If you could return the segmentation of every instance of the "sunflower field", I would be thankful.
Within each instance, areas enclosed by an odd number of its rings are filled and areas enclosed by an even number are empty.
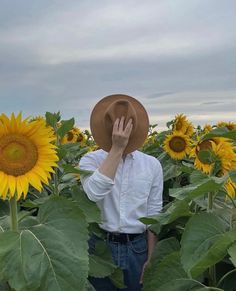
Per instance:
[[[80,175],[88,175],[92,172],[82,170],[78,167],[81,156],[98,148],[88,130],[82,130],[75,125],[74,118],[62,121],[60,113],[47,112],[44,116],[23,118],[22,114],[0,115],[0,291],[72,291],[95,290],[89,282],[88,277],[109,277],[118,288],[124,287],[122,271],[113,264],[111,255],[103,239],[97,243],[94,254],[88,255],[88,239],[92,232],[102,238],[104,234],[99,227],[101,220],[100,212],[96,204],[88,199],[81,186]],[[158,241],[150,262],[145,270],[143,286],[144,291],[194,291],[215,290],[236,291],[236,123],[219,121],[216,125],[194,126],[184,114],[177,114],[167,125],[167,131],[158,131],[158,125],[151,125],[147,139],[140,150],[159,159],[162,165],[164,174],[164,210],[156,216],[139,218],[142,223],[149,225],[151,230],[158,235]]]

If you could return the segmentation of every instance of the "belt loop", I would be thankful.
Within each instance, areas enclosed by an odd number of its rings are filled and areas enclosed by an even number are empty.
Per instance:
[[[127,242],[129,242],[130,241],[129,234],[126,234]]]

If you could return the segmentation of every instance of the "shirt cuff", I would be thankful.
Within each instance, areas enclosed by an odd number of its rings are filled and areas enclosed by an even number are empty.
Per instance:
[[[114,181],[110,178],[101,173],[100,173],[98,169],[96,169],[93,174],[93,179],[98,182],[107,184],[111,184],[114,185]]]

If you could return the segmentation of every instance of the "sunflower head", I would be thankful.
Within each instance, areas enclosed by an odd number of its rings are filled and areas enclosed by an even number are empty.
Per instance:
[[[232,122],[220,122],[216,124],[218,125],[217,126],[218,128],[225,127],[229,130],[232,131],[232,130],[236,130],[236,124]]]
[[[193,132],[194,132],[194,128],[191,122],[188,121],[186,116],[183,114],[178,114],[177,116],[176,114],[173,124],[173,131],[180,132],[188,136],[192,136]]]
[[[52,143],[54,139],[51,129],[46,127],[44,122],[37,120],[30,122],[28,118],[22,121],[21,113],[16,116],[13,113],[9,119],[5,114],[1,114],[0,131],[0,180],[1,186],[0,193],[0,197],[4,199],[8,197],[13,197],[16,193],[18,200],[24,193],[24,198],[28,191],[29,183],[40,192],[42,189],[42,182],[48,184],[48,180],[50,177],[50,172],[52,172],[58,158],[56,154],[56,147]]]
[[[231,180],[233,179],[229,178],[226,182],[224,186],[225,189],[227,194],[226,198],[230,198],[228,197],[234,198],[236,195],[236,183]]]
[[[205,134],[209,132],[213,129],[211,125],[209,124],[205,124],[203,128],[203,133]]]
[[[164,150],[168,153],[170,157],[174,159],[179,160],[183,159],[185,156],[189,154],[190,150],[190,141],[189,137],[181,132],[176,131],[171,134],[166,136],[166,137],[164,141],[164,147],[163,145]]]
[[[207,140],[202,139],[198,140],[191,151],[190,156],[194,158],[194,164],[196,168],[202,171],[207,174],[211,173],[217,176],[221,176],[230,170],[234,168],[235,163],[236,159],[235,147],[230,140],[225,138],[218,137]]]

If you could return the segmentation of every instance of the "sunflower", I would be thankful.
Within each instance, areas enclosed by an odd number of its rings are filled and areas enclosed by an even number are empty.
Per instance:
[[[171,158],[179,160],[183,159],[185,156],[189,154],[190,150],[190,138],[186,135],[181,132],[175,131],[171,134],[167,135],[164,141],[164,144],[163,149],[168,153]]]
[[[236,124],[232,122],[218,122],[217,125],[218,128],[225,127],[229,130],[232,131],[232,130],[236,130]]]
[[[176,114],[173,124],[173,131],[181,132],[186,135],[191,136],[192,136],[193,132],[194,132],[194,128],[191,122],[188,121],[186,116],[183,114],[178,114],[177,116]]]
[[[209,160],[205,160],[202,158],[200,153],[203,151],[208,151],[212,153],[215,145],[215,142],[212,140],[200,140],[196,142],[190,153],[190,157],[194,158],[194,164],[195,168],[205,173],[209,174],[213,168],[213,162],[212,162],[208,159]]]
[[[73,127],[72,129],[68,131],[66,135],[61,139],[61,144],[74,143],[80,142],[81,140],[82,142],[86,139],[85,138],[80,129],[76,127]]]
[[[211,131],[213,128],[210,124],[205,124],[203,128],[203,133],[205,134]]]
[[[87,138],[87,136],[81,132],[77,135],[77,140],[75,141],[81,144],[79,145],[83,146],[81,147],[86,146]]]
[[[77,139],[77,135],[71,130],[67,132],[65,136],[61,139],[61,144],[74,143],[75,143]]]
[[[56,146],[51,143],[54,139],[51,128],[46,128],[44,121],[37,120],[29,122],[28,118],[23,121],[21,113],[16,116],[13,113],[9,119],[5,114],[1,114],[0,130],[0,184],[1,182],[0,197],[4,199],[12,197],[16,194],[18,201],[23,194],[24,199],[28,192],[29,185],[31,185],[39,191],[42,191],[42,183],[48,184],[48,180],[50,177],[50,172],[54,172],[53,167],[57,165],[58,158],[56,154]]]
[[[234,198],[236,195],[236,185],[235,181],[234,183],[230,177],[226,182],[224,186],[225,190],[227,194],[227,196],[231,196],[229,197]]]

